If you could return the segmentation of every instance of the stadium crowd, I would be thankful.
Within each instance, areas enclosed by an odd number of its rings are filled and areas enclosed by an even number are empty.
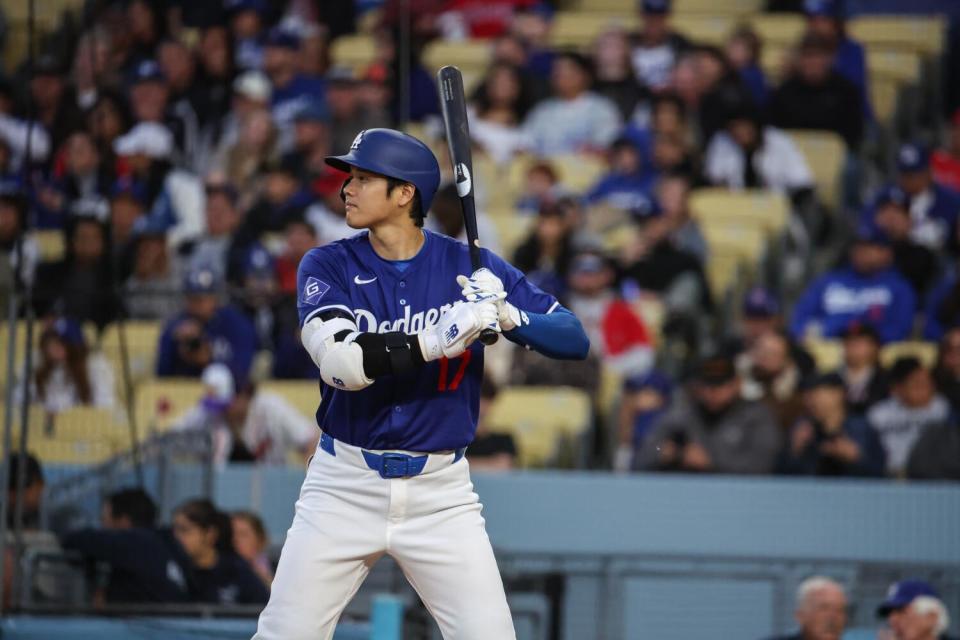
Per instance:
[[[954,267],[960,242],[960,110],[951,115],[946,136],[939,123],[897,143],[880,163],[868,156],[885,125],[876,118],[864,48],[847,34],[839,0],[794,2],[806,29],[784,60],[781,80],[766,76],[760,62],[763,40],[747,25],[733,30],[724,47],[695,42],[672,29],[670,0],[641,0],[642,27],[634,33],[613,24],[585,52],[548,46],[554,6],[531,0],[413,2],[409,52],[402,47],[398,2],[372,3],[237,0],[169,3],[129,0],[92,2],[81,27],[47,42],[30,68],[0,83],[0,280],[4,290],[31,285],[30,306],[42,323],[35,371],[18,379],[18,393],[54,413],[78,405],[116,407],[116,372],[96,351],[95,339],[109,324],[130,319],[162,322],[155,376],[202,378],[208,397],[182,424],[222,430],[221,460],[284,461],[283,452],[312,450],[308,418],[293,415],[282,428],[255,417],[279,411],[255,390],[263,379],[317,379],[318,372],[299,342],[295,286],[298,261],[311,247],[349,236],[339,190],[345,176],[323,163],[325,155],[346,152],[358,131],[377,126],[408,126],[434,146],[446,171],[435,81],[420,55],[427,43],[468,37],[489,42],[490,65],[470,90],[470,124],[479,165],[508,166],[530,157],[507,218],[530,233],[514,242],[501,233],[493,211],[481,212],[481,236],[578,315],[592,340],[588,361],[558,368],[523,350],[498,349],[487,399],[498,385],[569,385],[596,397],[598,464],[629,469],[960,479],[960,289]],[[756,286],[719,290],[711,284],[713,249],[690,205],[691,193],[706,186],[773,191],[788,198],[793,257],[812,267],[793,289],[758,266],[744,280]],[[841,193],[834,211],[817,193],[813,169],[787,130],[830,131],[844,142]],[[332,44],[363,27],[377,45],[371,62],[359,68],[338,64]],[[464,235],[453,185],[440,190],[427,224],[456,238]],[[595,182],[578,190],[552,160],[570,154],[607,166]],[[886,346],[914,339],[940,342],[936,358],[881,358]],[[516,446],[485,424],[483,449],[500,468],[514,464]],[[837,371],[825,371],[808,345],[826,339],[843,340]],[[62,257],[43,261],[35,232],[62,233]],[[602,378],[611,371],[622,384],[615,412],[598,400]],[[183,526],[216,527],[197,504],[182,508]],[[502,185],[478,182],[480,209],[493,209]],[[285,448],[262,448],[257,429],[272,429]],[[663,312],[657,323],[639,310],[652,304]],[[723,303],[731,292],[739,300],[731,313]]]

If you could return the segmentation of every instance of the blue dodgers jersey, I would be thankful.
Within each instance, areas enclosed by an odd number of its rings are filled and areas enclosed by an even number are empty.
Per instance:
[[[461,288],[456,281],[457,275],[472,273],[468,247],[457,240],[425,230],[425,244],[402,272],[375,253],[365,232],[312,250],[303,257],[298,270],[298,306],[301,325],[324,310],[339,309],[353,316],[360,331],[381,333],[398,330],[411,335],[437,323],[441,313],[462,300]],[[476,427],[483,370],[483,347],[477,340],[460,358],[436,360],[404,376],[384,375],[362,391],[346,391],[321,383],[322,400],[316,414],[318,425],[332,437],[358,447],[426,452],[463,448],[472,441]],[[528,282],[520,271],[489,251],[482,250],[482,263],[503,281],[508,301],[523,311],[548,314],[560,305],[555,298]]]

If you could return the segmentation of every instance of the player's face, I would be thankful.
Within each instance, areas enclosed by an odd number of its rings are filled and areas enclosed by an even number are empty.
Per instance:
[[[371,228],[385,222],[395,219],[398,215],[407,216],[404,208],[412,199],[413,189],[395,188],[388,195],[388,182],[384,176],[353,167],[350,173],[350,178],[343,188],[346,223],[354,229]]]

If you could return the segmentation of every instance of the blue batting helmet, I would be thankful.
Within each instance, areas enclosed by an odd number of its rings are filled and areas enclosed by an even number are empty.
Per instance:
[[[382,128],[362,130],[354,140],[348,153],[344,155],[326,157],[324,162],[342,171],[349,172],[351,166],[412,183],[419,192],[423,215],[429,211],[431,203],[440,181],[440,171],[438,161],[430,149],[422,142],[413,136],[394,130]]]

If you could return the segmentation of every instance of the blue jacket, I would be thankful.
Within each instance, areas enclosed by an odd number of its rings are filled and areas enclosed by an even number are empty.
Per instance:
[[[913,239],[916,243],[938,250],[950,249],[955,243],[957,223],[960,218],[960,194],[937,183],[933,183],[931,189],[933,197],[922,218],[913,220]],[[876,227],[875,217],[879,204],[883,197],[893,186],[888,184],[878,192],[861,212],[861,224]]]
[[[925,341],[939,341],[943,336],[944,332],[954,324],[960,321],[960,314],[950,322],[948,318],[946,326],[941,315],[941,308],[959,282],[956,272],[950,272],[928,293],[925,303],[924,312],[924,325],[922,334]]]
[[[761,106],[765,105],[768,99],[769,89],[764,73],[760,67],[756,64],[752,64],[739,70],[740,78],[742,82],[748,89],[756,105]]]
[[[648,174],[633,174],[609,173],[604,176],[585,193],[584,199],[587,204],[595,204],[604,203],[614,207],[628,211],[635,215],[642,217],[652,214],[656,208],[655,201],[652,194],[653,184],[653,178]]]
[[[913,315],[917,306],[915,294],[906,280],[895,269],[889,268],[873,275],[860,274],[848,266],[824,274],[804,291],[795,307],[790,329],[792,336],[801,341],[806,335],[809,326],[813,323],[819,324],[821,338],[836,338],[854,321],[861,321],[869,323],[876,327],[883,342],[905,340],[910,334],[913,323]]]
[[[218,309],[210,320],[204,327],[205,336],[212,342],[213,360],[227,364],[238,381],[246,379],[258,345],[255,327],[245,315],[233,306],[225,306]],[[156,370],[157,375],[163,377],[199,377],[202,373],[202,368],[193,366],[181,358],[174,335],[177,326],[189,317],[184,311],[169,319],[161,335]]]
[[[835,55],[834,68],[838,73],[856,85],[860,93],[862,101],[864,118],[868,121],[873,121],[873,114],[869,96],[868,77],[865,54],[863,46],[846,36],[840,43]]]

